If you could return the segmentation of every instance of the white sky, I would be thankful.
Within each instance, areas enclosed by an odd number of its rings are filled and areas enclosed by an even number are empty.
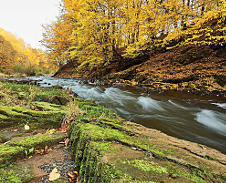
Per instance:
[[[42,38],[42,34],[43,30],[42,25],[49,23],[54,20],[59,13],[59,4],[61,0],[0,0],[0,27],[6,30],[11,32],[18,37],[22,38],[26,43],[30,45],[34,48],[40,48],[44,49],[39,42]]]

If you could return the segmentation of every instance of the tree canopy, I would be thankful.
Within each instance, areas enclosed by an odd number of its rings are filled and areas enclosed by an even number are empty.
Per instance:
[[[181,44],[178,40],[183,40],[183,44],[203,44],[224,45],[226,42],[226,30],[225,26],[226,8],[226,0],[131,0],[88,0],[84,1],[78,0],[62,0],[61,7],[61,13],[58,19],[45,27],[44,37],[42,41],[44,45],[48,48],[50,57],[55,64],[61,65],[71,60],[77,60],[81,67],[85,65],[93,66],[100,64],[108,64],[123,57],[133,57],[139,54],[142,50],[151,49],[154,47],[164,47],[168,49],[172,48]]]

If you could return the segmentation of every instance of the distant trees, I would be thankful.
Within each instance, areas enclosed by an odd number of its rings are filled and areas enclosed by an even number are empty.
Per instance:
[[[0,67],[5,69],[8,70],[19,69],[24,71],[25,67],[28,70],[34,70],[35,68],[36,67],[40,69],[44,69],[49,68],[53,66],[48,61],[46,53],[39,49],[34,49],[23,41],[21,38],[18,38],[11,33],[4,30],[4,29],[0,28]]]
[[[182,37],[186,42],[197,44],[195,37],[187,36],[191,34],[194,36],[202,35],[202,42],[198,42],[198,44],[210,44],[211,42],[215,44],[223,44],[226,42],[224,21],[225,23],[225,0],[134,0],[88,0],[84,1],[78,0],[62,0],[61,8],[62,12],[57,21],[45,26],[44,38],[42,42],[49,50],[49,54],[59,66],[70,60],[77,60],[81,67],[85,65],[93,66],[100,64],[107,64],[124,56],[131,57],[138,55],[140,51],[152,47],[170,47],[169,43],[173,40],[178,40]],[[211,24],[206,32],[203,28],[203,24],[207,25],[212,19],[217,19],[218,26]],[[219,29],[219,35],[210,35],[213,29]]]
[[[8,65],[13,62],[14,58],[15,58],[16,52],[13,47],[11,43],[9,41],[5,40],[5,38],[4,37],[0,35],[0,67],[2,67],[6,65]]]

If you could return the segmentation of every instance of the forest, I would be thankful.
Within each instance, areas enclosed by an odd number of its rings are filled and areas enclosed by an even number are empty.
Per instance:
[[[100,64],[104,66],[123,58],[133,58],[144,53],[144,51],[156,49],[165,50],[169,50],[186,45],[196,45],[225,46],[226,40],[225,16],[226,14],[226,1],[224,0],[165,0],[89,0],[85,1],[77,0],[63,0],[60,7],[61,13],[57,21],[51,23],[45,26],[42,43],[47,47],[54,62],[60,66],[75,59],[79,65],[78,69],[84,66],[90,66],[91,68]]]
[[[0,28],[0,71],[1,73],[10,74],[14,74],[16,73],[29,75],[42,74],[46,72],[48,73],[52,70],[54,70],[55,66],[48,61],[47,54],[43,51],[40,49],[35,49],[26,43],[25,43],[23,39],[17,37],[10,32],[5,31],[4,29]]]

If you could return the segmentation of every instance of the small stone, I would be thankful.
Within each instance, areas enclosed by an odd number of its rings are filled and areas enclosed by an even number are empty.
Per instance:
[[[28,123],[24,126],[24,128],[26,131],[30,130],[30,127],[27,125],[30,123],[26,122]]]
[[[136,147],[131,147],[132,150],[137,150]]]

